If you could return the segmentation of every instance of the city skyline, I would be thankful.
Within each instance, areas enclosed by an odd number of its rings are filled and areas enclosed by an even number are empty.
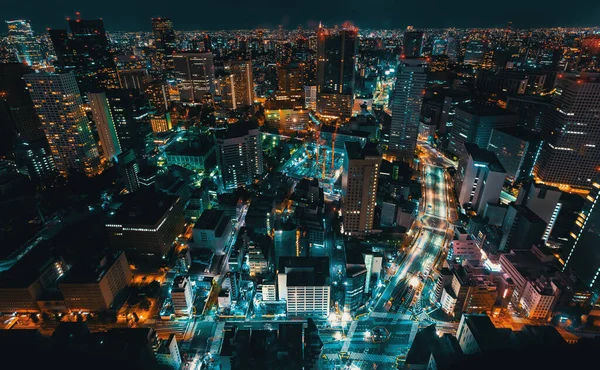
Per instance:
[[[524,3],[512,0],[497,9],[482,9],[481,5],[471,0],[462,3],[460,7],[441,1],[435,1],[430,5],[434,12],[420,12],[418,3],[398,3],[387,1],[379,3],[377,8],[372,9],[357,0],[320,2],[312,0],[304,3],[302,7],[291,12],[284,6],[272,0],[251,5],[239,0],[229,1],[226,17],[203,17],[201,15],[225,10],[218,4],[188,4],[185,12],[178,12],[166,4],[157,3],[141,8],[134,2],[112,1],[97,3],[82,3],[70,0],[48,9],[38,0],[31,2],[19,2],[4,4],[4,19],[30,19],[35,32],[41,32],[48,28],[61,28],[65,18],[75,18],[78,11],[85,19],[103,18],[109,31],[138,31],[151,30],[149,18],[160,17],[172,18],[176,30],[220,30],[266,28],[277,28],[280,24],[286,29],[295,29],[300,25],[304,28],[316,28],[320,22],[328,25],[341,24],[347,21],[355,23],[359,28],[382,29],[402,29],[409,25],[419,28],[493,28],[504,27],[511,21],[515,28],[590,27],[600,15],[600,7],[589,0],[588,9],[582,14],[577,8],[561,8],[559,19],[554,14],[560,4],[556,1],[556,6],[537,0]],[[109,9],[119,9],[115,13]],[[519,12],[513,12],[516,6]]]

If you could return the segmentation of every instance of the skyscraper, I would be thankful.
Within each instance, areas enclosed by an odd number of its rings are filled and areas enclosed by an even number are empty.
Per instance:
[[[115,160],[121,152],[121,147],[107,98],[104,92],[98,93],[88,93],[88,97],[92,111],[93,117],[105,157],[107,161]]]
[[[424,91],[426,82],[425,61],[421,59],[402,59],[398,69],[395,89],[393,97],[392,115],[389,144],[387,153],[390,157],[394,157],[412,163],[416,146]]]
[[[404,58],[418,58],[422,56],[423,52],[422,53],[424,38],[424,33],[421,31],[408,31],[404,33],[403,44],[403,51],[402,53]]]
[[[233,76],[233,81],[235,100],[236,108],[252,105],[254,102],[254,90],[252,60],[234,60],[229,62],[229,66],[230,72]]]
[[[215,77],[212,53],[208,52],[206,53],[176,53],[173,57],[173,61],[175,69],[175,77],[177,81],[181,102],[190,103],[201,103],[203,95],[208,92],[215,95]]]
[[[360,143],[356,142],[346,142],[345,146],[344,169],[342,177],[342,206],[344,233],[348,235],[359,235],[371,232],[373,228],[373,220],[375,211],[377,187],[381,162],[381,155],[374,144],[368,142],[363,149]]]
[[[292,63],[278,68],[278,89],[275,98],[279,108],[304,108],[304,63]]]
[[[12,20],[10,21],[6,21],[8,28],[8,36],[9,42],[16,52],[16,56],[18,61],[31,67],[38,66],[45,64],[41,51],[40,46],[36,39],[29,20]]]
[[[88,20],[75,19],[77,20],[69,20],[69,26],[71,30],[70,36],[66,30],[50,30],[50,37],[57,56],[57,61],[55,65],[58,71],[62,73],[74,71],[81,94],[85,94],[96,89],[110,89],[120,87],[116,71],[116,68],[102,19]]]
[[[154,46],[156,53],[153,59],[153,69],[161,71],[170,71],[174,69],[173,55],[176,50],[176,38],[172,21],[167,18],[152,18],[152,28],[154,39]]]
[[[600,159],[600,120],[597,115],[600,108],[600,78],[596,75],[583,75],[579,76],[564,76],[558,79],[557,92],[553,99],[552,105],[544,121],[542,132],[543,145],[534,170],[535,177],[543,182],[563,189],[571,187],[589,189],[599,169]]]
[[[12,151],[12,147],[17,136],[23,141],[30,143],[44,138],[44,133],[41,127],[40,121],[34,109],[30,94],[26,92],[26,87],[22,77],[32,71],[29,67],[20,63],[7,63],[5,64],[0,64],[0,155],[6,155]]]
[[[586,284],[596,291],[600,288],[598,278],[600,275],[600,251],[598,248],[598,240],[600,240],[600,209],[596,208],[600,199],[600,176],[596,176],[593,180],[590,193],[586,197],[584,205],[582,210],[578,216],[570,236],[571,249],[565,262],[564,269],[571,269]]]
[[[83,173],[91,177],[101,172],[98,149],[91,132],[89,122],[85,114],[82,101],[74,74],[32,73],[24,76],[26,82],[54,158],[57,170],[65,177],[72,171]]]
[[[320,27],[317,31],[317,111],[326,116],[335,116],[343,118],[350,118],[353,100],[355,78],[355,63],[358,40],[358,30],[353,27],[345,27],[337,32],[333,30]]]
[[[221,184],[225,190],[234,190],[239,187],[249,185],[254,179],[254,177],[263,173],[263,165],[261,135],[257,123],[252,121],[229,125],[228,130],[217,132],[217,162],[219,169],[221,180]]]
[[[472,40],[467,44],[465,54],[464,60],[464,64],[477,64],[482,63],[485,51],[485,47],[484,43],[478,40]]]

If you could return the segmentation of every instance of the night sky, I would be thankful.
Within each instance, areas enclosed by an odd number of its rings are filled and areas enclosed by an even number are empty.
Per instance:
[[[393,0],[368,1],[350,0],[258,0],[252,1],[232,0],[228,1],[206,0],[93,0],[89,1],[75,0],[8,0],[3,2],[0,13],[5,19],[31,19],[34,29],[41,31],[48,27],[66,28],[65,17],[74,17],[75,11],[80,11],[83,18],[103,18],[108,31],[125,31],[150,30],[150,18],[162,16],[173,19],[175,28],[181,30],[209,30],[265,27],[274,28],[281,24],[288,28],[295,28],[300,24],[304,27],[314,27],[320,21],[330,25],[351,21],[361,28],[403,28],[410,24],[416,27],[484,27],[505,26],[510,19],[516,28],[563,26],[598,26],[600,18],[600,0],[580,0],[569,5],[560,0],[502,0],[493,2],[482,0],[441,1]],[[5,27],[0,32],[7,33]]]

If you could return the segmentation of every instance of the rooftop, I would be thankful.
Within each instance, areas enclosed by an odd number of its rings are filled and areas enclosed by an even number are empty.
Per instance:
[[[465,143],[464,145],[467,152],[473,159],[474,163],[475,162],[485,163],[491,171],[496,172],[506,172],[506,171],[494,153],[485,149],[481,149],[475,144],[469,143]]]
[[[76,284],[97,283],[103,278],[107,271],[111,268],[121,255],[123,251],[119,251],[115,253],[107,253],[98,259],[93,257],[74,266],[68,271],[66,275],[60,283],[63,284]]]
[[[470,114],[482,117],[485,116],[504,116],[513,115],[513,113],[507,110],[495,105],[487,105],[475,103],[466,103],[468,104],[463,104],[458,107],[458,110],[460,110]]]
[[[107,222],[111,224],[130,225],[147,225],[154,226],[159,223],[166,213],[179,201],[179,197],[158,192],[151,189],[145,189],[143,188],[133,193],[122,196],[122,205],[118,208],[114,217]]]

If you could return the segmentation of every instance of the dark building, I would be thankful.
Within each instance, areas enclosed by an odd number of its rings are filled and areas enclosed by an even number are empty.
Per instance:
[[[172,71],[174,67],[173,62],[173,55],[176,50],[176,37],[172,21],[168,18],[152,18],[152,30],[154,41],[155,55],[153,59],[153,69],[154,69],[160,72],[165,72]]]
[[[474,103],[470,103],[457,107],[455,116],[449,139],[448,150],[459,158],[465,155],[464,144],[471,143],[475,144],[481,148],[487,148],[492,130],[494,129],[514,127],[517,125],[517,117],[506,110],[496,106],[492,106]]]
[[[170,250],[177,235],[182,231],[184,223],[183,210],[183,205],[179,197],[167,195],[147,189],[141,189],[134,193],[123,196],[122,205],[116,211],[114,216],[106,222],[105,227],[109,234],[110,243],[114,247],[126,250],[131,256],[130,258],[140,257],[145,258],[162,258]]]
[[[598,242],[600,239],[600,210],[595,207],[600,197],[600,176],[597,176],[592,183],[592,189],[590,193],[586,198],[582,210],[578,215],[569,238],[570,251],[564,265],[564,269],[568,269],[573,270],[578,277],[587,285],[595,291],[598,291],[599,285],[598,277],[600,274],[600,254],[598,248]]]
[[[142,157],[146,154],[148,147],[148,137],[151,133],[151,126],[148,121],[147,115],[150,110],[147,100],[139,91],[130,89],[115,89],[106,91],[106,97],[122,151],[132,149],[138,157]]]
[[[0,64],[0,155],[7,155],[12,152],[13,146],[17,137],[22,141],[31,142],[45,138],[40,121],[34,109],[32,100],[26,89],[25,83],[22,77],[32,71],[30,68],[23,64],[17,63],[10,63],[6,64]]]
[[[531,249],[532,245],[538,243],[542,238],[547,225],[545,221],[527,207],[519,205],[510,205],[507,210],[502,226],[503,235],[500,246],[500,250],[512,250]]]
[[[423,52],[424,33],[421,31],[408,31],[404,33],[403,44],[402,58],[417,58],[422,56]]]
[[[204,94],[209,93],[215,95],[215,76],[212,53],[207,52],[205,53],[177,53],[172,57],[175,70],[175,77],[177,81],[180,97],[180,101],[186,103],[201,103]]]
[[[317,111],[326,115],[345,118],[349,118],[351,113],[355,79],[355,60],[357,51],[358,39],[358,31],[354,28],[346,28],[342,29],[337,32],[331,29],[319,28],[317,31],[317,92],[318,96],[317,105]],[[333,109],[325,110],[331,100],[338,102]],[[340,97],[336,95],[342,95],[345,97]]]
[[[57,56],[56,68],[60,72],[67,72],[71,71],[75,73],[81,94],[85,96],[86,93],[95,89],[105,89],[118,88],[119,84],[116,67],[104,27],[102,19],[88,20],[75,19],[77,20],[69,20],[70,34],[65,30],[49,30],[51,40]]]
[[[538,134],[519,127],[507,128],[493,129],[488,143],[487,150],[495,153],[498,159],[505,169],[507,174],[507,179],[514,182],[531,176],[535,163],[538,157],[541,144],[541,139]]]
[[[550,110],[550,101],[547,97],[529,96],[514,96],[512,97],[508,97],[506,109],[514,113],[518,116],[518,125],[532,131],[540,132],[542,128],[544,114]]]

